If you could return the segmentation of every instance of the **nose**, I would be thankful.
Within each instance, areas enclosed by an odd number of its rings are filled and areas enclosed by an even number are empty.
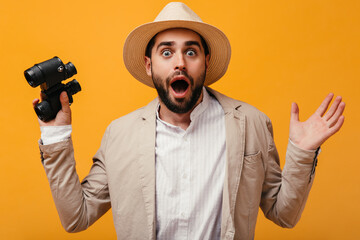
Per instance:
[[[175,61],[176,61],[175,64],[175,70],[182,70],[180,71],[186,70],[186,65],[184,57],[182,54],[178,54]]]

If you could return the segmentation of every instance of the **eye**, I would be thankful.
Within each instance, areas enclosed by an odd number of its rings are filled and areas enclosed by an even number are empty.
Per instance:
[[[169,50],[164,50],[163,52],[162,50],[162,55],[165,57],[169,57],[171,55],[171,51]]]
[[[196,51],[192,49],[188,50],[186,53],[186,55],[191,56],[195,56],[196,55]]]

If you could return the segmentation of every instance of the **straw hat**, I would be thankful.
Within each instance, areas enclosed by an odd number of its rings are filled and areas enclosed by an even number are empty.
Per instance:
[[[208,46],[210,54],[210,59],[205,81],[204,85],[207,86],[215,82],[225,74],[230,60],[231,52],[230,44],[227,38],[223,32],[214,26],[204,23],[190,8],[183,3],[177,2],[171,2],[165,6],[153,22],[147,23],[140,26],[133,30],[128,36],[125,42],[123,52],[123,57],[125,65],[129,72],[139,81],[151,87],[154,87],[152,79],[146,73],[144,58],[147,45],[153,36],[164,30],[174,28],[184,28],[192,30],[196,32],[202,36],[206,42]]]

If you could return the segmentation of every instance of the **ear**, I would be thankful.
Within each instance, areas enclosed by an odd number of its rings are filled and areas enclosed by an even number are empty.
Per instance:
[[[150,58],[146,56],[145,56],[144,60],[145,62],[145,66],[147,75],[150,77],[152,77],[151,64],[151,58]]]
[[[209,65],[210,54],[207,54],[205,58],[205,63],[206,71]]]

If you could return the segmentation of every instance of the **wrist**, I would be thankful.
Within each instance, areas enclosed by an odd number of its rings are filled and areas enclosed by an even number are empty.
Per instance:
[[[293,141],[290,137],[289,139],[289,142],[293,144],[295,146],[303,150],[308,151],[314,152],[321,146],[316,147],[305,143]]]

